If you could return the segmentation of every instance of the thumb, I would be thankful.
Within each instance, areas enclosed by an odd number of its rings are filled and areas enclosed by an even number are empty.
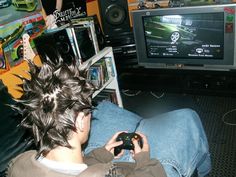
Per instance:
[[[133,140],[134,148],[134,153],[136,154],[142,151],[141,147],[139,145],[137,140]]]
[[[123,144],[123,141],[116,141],[118,142],[111,143],[106,145],[106,149],[109,151],[115,147],[119,146]]]

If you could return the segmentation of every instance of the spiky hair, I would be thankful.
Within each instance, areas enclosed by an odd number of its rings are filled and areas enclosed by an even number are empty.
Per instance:
[[[21,125],[32,130],[36,144],[38,148],[38,156],[42,154],[47,154],[50,150],[60,146],[71,148],[70,144],[67,142],[70,136],[70,132],[76,131],[75,120],[79,112],[84,112],[86,115],[90,113],[92,109],[92,103],[91,98],[95,88],[87,79],[88,66],[83,68],[72,65],[67,65],[60,60],[57,65],[48,58],[47,59],[40,68],[32,62],[28,61],[30,69],[29,73],[31,77],[29,80],[23,79],[22,89],[23,87],[22,97],[16,100],[18,103],[16,108],[22,114],[23,118]]]

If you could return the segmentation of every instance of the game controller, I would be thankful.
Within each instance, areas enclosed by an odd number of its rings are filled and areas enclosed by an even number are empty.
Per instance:
[[[122,132],[121,135],[120,133],[116,139],[116,141],[123,141],[123,144],[114,148],[114,155],[116,156],[120,153],[122,149],[130,150],[134,150],[134,145],[132,141],[133,138],[137,140],[139,145],[142,149],[143,145],[142,137],[136,133],[132,132],[134,133],[128,133]]]

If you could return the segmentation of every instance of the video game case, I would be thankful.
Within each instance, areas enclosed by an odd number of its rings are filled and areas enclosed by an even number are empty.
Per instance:
[[[95,66],[91,66],[88,73],[88,78],[95,87],[100,88],[102,84],[101,83],[101,79],[100,72],[101,74],[100,67]]]
[[[100,60],[93,65],[97,66],[95,65],[100,65],[101,67],[103,82],[104,80],[103,84],[108,81],[110,77],[109,74],[107,65],[105,59],[102,59]]]
[[[110,57],[106,57],[104,58],[103,58],[91,66],[88,74],[88,78],[96,87],[101,88],[110,78],[115,76],[114,69],[111,62],[112,62]]]
[[[110,57],[105,57],[104,59],[106,64],[107,70],[109,77],[115,77],[115,70],[113,65],[112,64],[112,58]]]

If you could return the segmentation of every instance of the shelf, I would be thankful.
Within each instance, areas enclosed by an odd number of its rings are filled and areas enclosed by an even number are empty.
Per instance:
[[[119,89],[117,78],[117,74],[115,62],[113,52],[112,47],[106,47],[88,60],[84,62],[83,61],[83,65],[89,65],[91,66],[96,63],[100,60],[107,57],[111,58],[111,62],[114,76],[110,76],[110,77],[101,88],[94,92],[93,96],[92,97],[94,98],[101,92],[105,89],[110,89],[115,90],[116,95],[117,99],[117,102],[118,106],[123,107],[123,105]]]
[[[113,77],[111,78],[109,78],[109,79],[99,90],[95,91],[92,97],[94,98],[96,96],[104,89],[116,78]]]
[[[91,65],[95,63],[105,56],[114,58],[112,50],[112,47],[107,47],[105,48],[97,53],[97,54],[92,57],[88,60],[84,62],[83,61],[83,65],[85,65],[89,63],[90,61],[91,63]]]

